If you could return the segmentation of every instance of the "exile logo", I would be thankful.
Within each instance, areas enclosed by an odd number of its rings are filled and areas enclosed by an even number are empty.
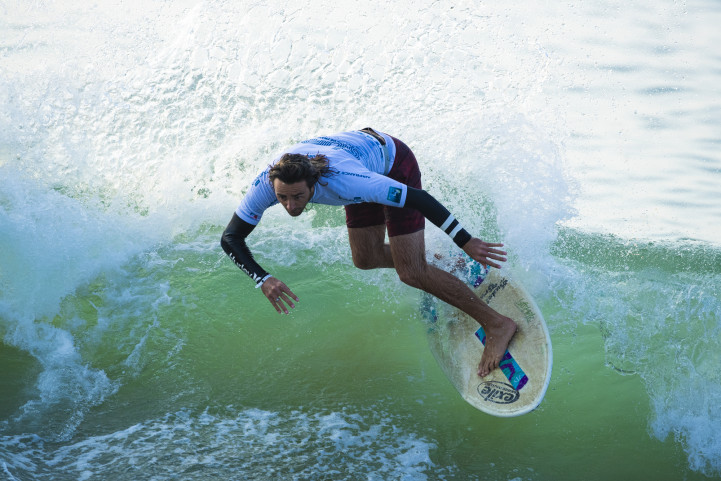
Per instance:
[[[489,401],[498,404],[511,404],[518,400],[520,395],[518,391],[514,389],[511,385],[497,381],[487,381],[478,385],[477,390],[479,394],[484,401]]]

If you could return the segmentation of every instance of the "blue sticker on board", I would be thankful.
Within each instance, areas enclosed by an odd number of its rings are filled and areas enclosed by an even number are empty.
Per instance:
[[[527,383],[530,380],[507,349],[499,365],[500,368],[515,390],[520,391]],[[482,343],[485,347],[486,341],[486,334],[481,326],[475,333],[476,336]]]

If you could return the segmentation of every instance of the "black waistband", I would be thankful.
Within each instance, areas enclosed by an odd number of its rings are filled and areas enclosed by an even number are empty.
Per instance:
[[[369,127],[367,127],[362,129],[359,131],[366,133],[370,135],[380,142],[381,145],[385,146],[386,142],[382,135],[378,134],[376,131]]]

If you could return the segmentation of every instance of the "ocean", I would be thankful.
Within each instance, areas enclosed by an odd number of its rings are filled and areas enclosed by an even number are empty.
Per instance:
[[[333,1],[101,0],[94,2],[0,0],[0,480],[514,480],[721,480],[721,28],[721,4],[717,0],[554,2]],[[512,419],[494,418],[467,406],[447,380],[429,350],[418,292],[402,284],[392,271],[361,271],[352,266],[342,208],[315,205],[297,219],[274,206],[248,240],[261,265],[289,285],[301,300],[290,315],[279,315],[219,248],[220,235],[255,174],[283,148],[306,138],[368,126],[402,139],[418,157],[425,188],[447,206],[476,237],[504,243],[510,257],[502,272],[531,292],[546,319],[554,346],[554,373],[544,401],[534,412]],[[455,249],[449,238],[429,223],[425,235],[429,255]]]

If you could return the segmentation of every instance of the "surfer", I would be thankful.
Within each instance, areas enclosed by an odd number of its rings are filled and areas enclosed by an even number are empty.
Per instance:
[[[424,231],[426,218],[449,235],[458,246],[477,262],[497,268],[507,259],[500,243],[488,243],[470,235],[443,205],[421,188],[421,174],[414,154],[403,142],[386,134],[368,128],[306,140],[291,147],[258,175],[236,210],[221,239],[221,246],[237,266],[252,278],[278,313],[288,313],[288,307],[294,308],[298,298],[287,285],[267,272],[256,262],[245,241],[259,222],[265,210],[279,202],[291,216],[299,216],[309,203],[344,205],[352,258],[355,266],[361,269],[394,268],[402,282],[427,292],[473,317],[483,327],[488,339],[478,369],[479,376],[484,377],[497,368],[516,329],[515,322],[493,310],[457,277],[426,262]],[[387,229],[389,242],[384,242]]]

